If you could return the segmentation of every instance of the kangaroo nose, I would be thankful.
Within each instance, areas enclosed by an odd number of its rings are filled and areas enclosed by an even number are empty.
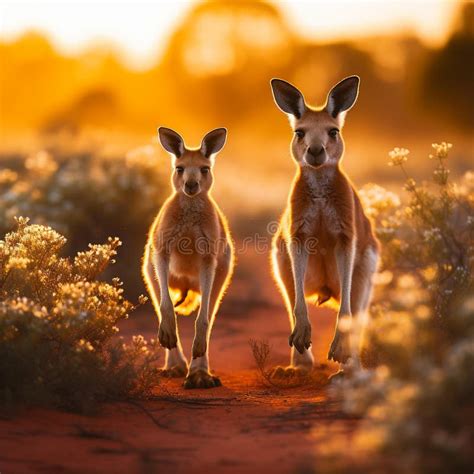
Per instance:
[[[308,147],[308,153],[314,156],[315,157],[319,155],[323,150],[324,147],[321,145],[318,146]]]
[[[185,184],[185,191],[189,194],[194,194],[197,192],[198,188],[199,185],[197,181],[187,181]]]
[[[327,158],[326,153],[324,146],[320,145],[308,147],[306,158],[307,163],[312,166],[319,166],[325,163]]]

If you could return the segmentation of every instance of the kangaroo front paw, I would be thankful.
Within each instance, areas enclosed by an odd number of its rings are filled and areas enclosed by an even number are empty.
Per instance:
[[[165,323],[161,323],[160,326],[158,336],[160,344],[164,347],[170,350],[177,347],[177,338],[176,325],[172,326]]]
[[[221,386],[222,384],[219,378],[210,374],[207,370],[201,369],[192,372],[187,376],[183,384],[185,389],[197,389],[212,388]]]
[[[350,335],[337,330],[328,353],[328,360],[334,360],[335,362],[346,363],[351,356],[350,345]]]
[[[160,373],[163,377],[170,378],[178,378],[185,377],[187,373],[188,369],[186,365],[173,365],[175,366],[165,367],[161,369]]]
[[[289,338],[289,345],[294,346],[297,351],[302,354],[311,346],[311,324],[308,322],[304,323],[297,323],[292,333]]]

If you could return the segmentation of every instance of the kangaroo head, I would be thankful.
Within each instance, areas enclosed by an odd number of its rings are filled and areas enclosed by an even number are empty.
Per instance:
[[[218,128],[206,134],[202,141],[199,149],[191,149],[186,147],[183,139],[178,133],[169,128],[159,127],[158,132],[160,141],[165,150],[169,152],[173,157],[173,165],[174,171],[172,177],[173,186],[176,192],[181,192],[190,197],[195,196],[202,192],[207,193],[210,189],[213,182],[212,169],[214,162],[214,157],[223,147],[226,140],[227,130],[224,128]]]
[[[358,96],[359,76],[349,76],[334,86],[328,94],[326,104],[321,107],[312,107],[306,104],[302,93],[293,85],[283,80],[277,79],[271,79],[271,85],[274,99],[278,107],[289,116],[294,135],[291,146],[293,156],[300,166],[308,166],[316,168],[322,166],[337,165],[343,154],[344,146],[341,131],[346,113],[354,104]]]

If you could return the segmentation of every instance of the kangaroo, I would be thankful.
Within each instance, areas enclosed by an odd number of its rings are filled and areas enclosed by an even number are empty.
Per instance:
[[[303,94],[290,83],[279,79],[271,79],[271,86],[274,99],[279,109],[288,115],[294,134],[291,144],[291,154],[297,165],[297,172],[292,184],[287,205],[272,243],[272,266],[275,279],[284,299],[289,315],[291,331],[289,343],[292,348],[290,367],[276,369],[275,376],[287,376],[298,371],[306,372],[312,369],[314,360],[311,350],[311,326],[308,316],[306,298],[316,298],[319,305],[332,298],[339,304],[334,337],[329,349],[328,358],[340,363],[339,375],[349,365],[360,365],[359,353],[361,337],[372,292],[372,278],[377,266],[379,247],[370,222],[364,213],[360,200],[350,180],[341,169],[340,164],[345,149],[341,132],[346,114],[356,101],[359,88],[359,77],[351,76],[336,84],[330,91],[324,106],[315,108],[306,104]]]
[[[215,156],[224,146],[227,133],[226,128],[218,128],[208,133],[203,139],[199,149],[187,148],[179,134],[168,128],[160,127],[158,131],[161,144],[172,156],[174,169],[172,176],[173,194],[166,200],[151,227],[145,250],[142,271],[146,285],[159,320],[159,342],[167,350],[163,372],[168,377],[185,377],[184,387],[188,389],[217,387],[221,385],[219,378],[211,374],[209,367],[209,345],[212,326],[222,298],[231,278],[234,262],[234,252],[228,225],[224,216],[210,194],[213,179],[212,170]],[[192,360],[189,367],[180,342],[175,312],[182,315],[188,315],[200,307],[195,322],[195,335],[192,347]]]

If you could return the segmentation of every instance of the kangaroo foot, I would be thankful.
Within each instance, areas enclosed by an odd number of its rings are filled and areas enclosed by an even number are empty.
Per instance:
[[[335,335],[330,348],[328,355],[328,360],[334,360],[335,362],[346,363],[351,356],[350,345],[350,337],[348,333],[343,333],[339,331],[336,331]]]
[[[212,388],[221,386],[222,384],[219,378],[210,374],[207,370],[199,369],[188,374],[183,384],[185,389],[195,389]]]
[[[161,369],[160,373],[163,377],[172,378],[178,378],[185,377],[187,373],[188,370],[186,365],[173,365],[175,366],[165,367]]]
[[[298,378],[307,376],[311,373],[312,367],[308,367],[307,365],[291,365],[286,367],[280,366],[275,367],[272,371],[270,375],[271,379],[281,379]]]

